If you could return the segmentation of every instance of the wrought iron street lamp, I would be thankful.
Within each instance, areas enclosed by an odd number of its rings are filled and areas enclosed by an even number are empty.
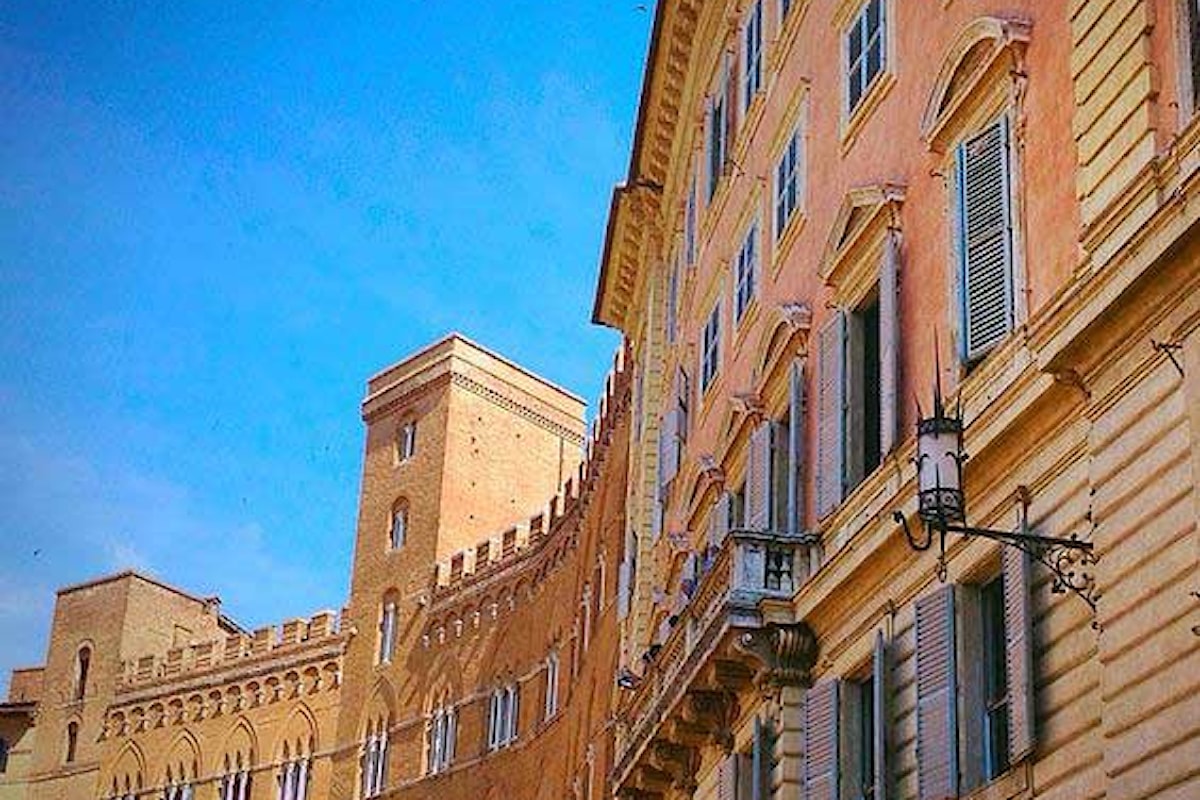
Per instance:
[[[917,445],[918,515],[924,526],[923,535],[912,531],[904,514],[898,510],[893,512],[893,519],[902,526],[909,544],[915,552],[931,549],[936,537],[939,548],[938,573],[940,581],[946,578],[946,540],[949,533],[985,538],[1022,550],[1049,569],[1054,575],[1052,590],[1057,593],[1074,592],[1096,612],[1096,584],[1091,569],[1097,562],[1093,544],[1078,539],[1073,533],[1069,539],[1034,535],[1029,532],[1027,514],[1029,498],[1025,487],[1020,490],[1021,512],[1020,527],[1014,531],[974,527],[966,524],[966,502],[963,479],[963,464],[967,457],[962,448],[963,427],[960,409],[951,414],[944,406],[939,386],[935,386],[933,415],[924,419],[918,404]]]

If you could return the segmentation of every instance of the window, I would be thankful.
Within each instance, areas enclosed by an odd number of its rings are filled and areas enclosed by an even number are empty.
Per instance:
[[[508,746],[516,740],[518,731],[519,707],[519,688],[515,683],[493,691],[490,705],[488,731],[488,750],[497,750]]]
[[[751,225],[744,238],[735,260],[735,298],[734,309],[735,323],[740,322],[754,297],[756,288],[758,223],[756,222]]]
[[[79,726],[78,722],[72,721],[67,725],[65,755],[64,762],[68,764],[72,763],[76,760],[78,739]]]
[[[702,393],[706,391],[716,378],[719,369],[720,347],[720,301],[718,300],[711,311],[702,331],[702,335],[700,388]]]
[[[845,784],[843,796],[847,800],[870,800],[874,799],[875,779],[873,744],[875,732],[877,711],[875,705],[872,678],[868,677],[846,681],[842,711],[845,724],[843,737],[842,772],[845,777]]]
[[[802,195],[802,142],[800,125],[797,125],[778,160],[775,171],[775,240],[781,239],[789,223],[799,206]]]
[[[983,585],[980,589],[980,601],[983,667],[984,779],[991,780],[1008,770],[1008,705],[1003,575]]]
[[[361,758],[361,795],[365,798],[375,797],[382,792],[386,784],[388,764],[388,739],[389,725],[386,720],[378,720],[368,725]]]
[[[224,759],[225,771],[221,778],[219,786],[219,794],[220,800],[244,800],[251,796],[253,775],[250,769],[249,757],[243,764],[241,752],[231,761],[228,755]]]
[[[382,607],[379,625],[379,646],[377,663],[382,664],[390,663],[394,653],[396,634],[397,608],[394,601],[386,601]]]
[[[1200,0],[1182,0],[1184,22],[1186,29],[1184,36],[1187,47],[1187,61],[1190,65],[1190,72],[1186,89],[1190,89],[1191,101],[1191,112],[1195,113],[1200,110]]]
[[[389,539],[389,545],[391,549],[399,549],[405,544],[408,512],[406,504],[398,503],[393,509],[390,522]]]
[[[77,654],[76,677],[74,696],[74,700],[78,701],[84,699],[86,693],[88,677],[90,666],[91,649],[85,645],[79,649]]]
[[[724,172],[728,156],[728,143],[730,126],[728,102],[728,78],[723,76],[721,87],[709,98],[708,121],[708,197],[710,201],[714,196]]]
[[[779,0],[779,18],[781,22],[786,21],[792,6],[792,0]]]
[[[406,423],[401,427],[397,437],[396,448],[397,463],[402,463],[409,460],[415,455],[416,437],[416,421],[411,421]]]
[[[1010,198],[1011,184],[1010,146],[1007,119],[1003,117],[959,145],[957,153],[957,183],[960,319],[960,347],[963,360],[969,363],[981,358],[1013,330],[1015,318],[1015,294],[1013,268],[1013,229]]]
[[[856,109],[874,80],[884,69],[886,57],[885,38],[885,15],[884,0],[867,0],[845,34],[847,65],[847,110],[850,114]]]
[[[3,774],[7,772],[9,749],[9,745],[6,739],[0,737],[0,774]]]
[[[546,659],[544,719],[550,719],[556,714],[558,706],[559,674],[560,660],[557,651],[552,651]]]
[[[131,777],[128,773],[124,775],[123,780],[119,783],[116,777],[113,778],[111,786],[111,796],[117,800],[138,800],[142,786],[142,775],[139,773]]]
[[[195,763],[193,764],[190,778],[183,764],[181,763],[174,766],[168,766],[163,789],[162,800],[193,800],[194,794],[193,782],[197,771]],[[289,796],[281,800],[303,800],[303,796],[297,797]]]
[[[436,774],[449,768],[453,761],[456,744],[457,730],[457,709],[453,706],[447,707],[443,705],[432,713],[427,730],[427,774]]]
[[[845,376],[847,405],[845,411],[845,487],[847,491],[856,486],[881,463],[880,417],[881,401],[880,368],[880,310],[877,290],[871,297],[847,315]]]
[[[744,88],[743,101],[743,110],[747,110],[762,87],[762,33],[763,15],[762,0],[756,0],[751,7],[747,17],[743,33],[743,84]]]
[[[580,611],[582,622],[582,645],[585,650],[590,645],[592,608],[592,589],[590,584],[585,584],[583,588],[580,603]]]

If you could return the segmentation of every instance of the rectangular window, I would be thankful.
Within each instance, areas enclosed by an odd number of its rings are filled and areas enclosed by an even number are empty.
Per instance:
[[[965,361],[972,362],[982,357],[1013,330],[1015,319],[1015,296],[1013,266],[1013,240],[1011,204],[1011,172],[1007,118],[1002,118],[959,145],[957,159],[957,199],[959,230],[959,287],[961,311],[961,351]]]
[[[980,592],[980,604],[983,660],[984,776],[986,780],[993,780],[1008,769],[1008,693],[1006,667],[1006,642],[1003,575],[982,586]]]
[[[676,340],[680,272],[680,257],[678,252],[673,260],[668,279],[666,305],[666,336],[668,343],[674,344]]]
[[[719,90],[709,99],[708,120],[708,197],[710,201],[715,194],[725,170],[728,153],[729,121],[728,96],[728,81],[723,79]]]
[[[677,373],[677,393],[678,425],[677,434],[681,447],[687,442],[690,419],[690,379],[687,371],[680,367]]]
[[[843,782],[843,800],[874,800],[875,785],[874,742],[877,718],[872,675],[860,679],[850,680],[845,683],[842,694],[843,716],[841,751]]]
[[[877,293],[847,316],[846,351],[844,446],[845,491],[856,486],[881,463],[880,428],[881,392],[880,377],[880,307]]]
[[[856,109],[877,76],[883,71],[886,61],[885,11],[884,0],[867,0],[845,34],[845,43],[847,62],[847,110],[850,114]]]
[[[775,238],[777,242],[782,236],[800,204],[802,185],[802,143],[800,126],[798,125],[789,139],[777,163],[775,171]]]
[[[1187,60],[1190,65],[1190,81],[1188,86],[1191,96],[1191,110],[1193,114],[1200,110],[1200,0],[1183,0],[1186,30],[1185,34],[1187,46]]]
[[[743,65],[744,69],[743,80],[744,91],[743,98],[743,110],[747,110],[762,87],[762,29],[763,15],[762,0],[756,0],[751,7],[745,23],[743,39]]]
[[[506,747],[516,740],[517,736],[519,711],[519,688],[514,684],[495,691],[491,698],[489,721],[489,749],[495,750]]]
[[[758,225],[756,221],[748,230],[736,257],[735,268],[735,323],[740,322],[755,294],[756,289],[758,252],[757,242],[758,234]]]
[[[697,219],[696,184],[694,170],[688,186],[685,211],[684,234],[685,263],[689,267],[694,264],[696,256],[696,229]]]
[[[545,693],[544,718],[549,719],[554,716],[557,711],[558,703],[559,673],[559,657],[557,652],[553,652],[547,657],[545,678],[546,682]]]
[[[741,484],[731,495],[728,510],[729,517],[728,522],[728,529],[735,530],[745,529],[746,521],[746,508],[747,502],[745,485]]]
[[[781,24],[786,21],[792,6],[792,0],[779,0],[779,17]]]
[[[702,331],[702,345],[700,387],[703,394],[716,378],[719,369],[720,347],[720,301],[718,300],[711,311]]]

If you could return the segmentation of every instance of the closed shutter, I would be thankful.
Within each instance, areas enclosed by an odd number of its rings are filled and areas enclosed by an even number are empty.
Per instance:
[[[880,452],[885,455],[892,450],[898,438],[899,353],[898,287],[899,275],[899,233],[889,231],[879,281],[880,302],[879,306],[880,342]]]
[[[821,329],[818,336],[819,359],[818,412],[818,469],[816,477],[817,513],[820,518],[829,514],[841,500],[843,483],[844,371],[845,315],[839,311]]]
[[[761,531],[770,529],[771,490],[772,486],[771,461],[772,423],[764,420],[751,432],[747,469],[746,499],[747,505],[747,514],[746,525],[748,529]]]
[[[1028,554],[1016,548],[1005,547],[1002,554],[1005,634],[1006,638],[1006,666],[1009,700],[1009,764],[1016,764],[1034,752],[1036,746],[1033,677],[1033,647],[1030,581],[1031,562]]]
[[[946,585],[916,601],[917,719],[917,755],[919,800],[944,800],[958,796],[957,702],[955,635],[954,585]]]
[[[630,603],[631,579],[631,564],[627,559],[619,564],[618,575],[618,584],[617,609],[618,619],[623,619],[628,615]]]
[[[838,681],[826,679],[807,690],[804,707],[804,761],[802,775],[804,790],[804,800],[838,800],[839,796],[839,742],[838,720],[839,700]]]
[[[790,367],[789,382],[788,474],[787,478],[788,496],[786,531],[791,535],[799,535],[803,524],[804,504],[804,441],[806,414],[804,375],[804,359],[796,358]]]
[[[726,537],[729,527],[730,505],[730,494],[726,492],[721,492],[710,513],[709,526],[709,541],[710,545],[719,547]]]
[[[959,146],[958,154],[958,180],[960,227],[960,273],[964,354],[967,360],[977,359],[1006,336],[1014,327],[1014,291],[1012,271],[1012,219],[1010,203],[1010,171],[1008,127],[1006,118],[1002,118]]]
[[[659,433],[660,481],[664,486],[669,483],[677,475],[679,464],[678,422],[679,418],[677,409],[673,409],[664,415],[661,421]]]
[[[729,754],[723,758],[719,765],[718,773],[717,800],[738,800],[738,754]]]
[[[874,771],[874,790],[873,797],[867,800],[886,800],[888,782],[887,733],[889,720],[888,687],[888,652],[882,631],[878,631],[875,639],[872,676],[872,697],[874,708],[873,720],[874,724],[872,747]]]

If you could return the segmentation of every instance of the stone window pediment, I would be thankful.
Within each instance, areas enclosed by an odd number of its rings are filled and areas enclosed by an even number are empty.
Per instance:
[[[901,184],[881,183],[853,189],[845,196],[829,235],[821,262],[819,273],[823,281],[834,289],[834,304],[841,306],[853,305],[877,280],[878,256],[882,253],[888,228],[899,227],[899,212],[904,200],[905,189]]]

